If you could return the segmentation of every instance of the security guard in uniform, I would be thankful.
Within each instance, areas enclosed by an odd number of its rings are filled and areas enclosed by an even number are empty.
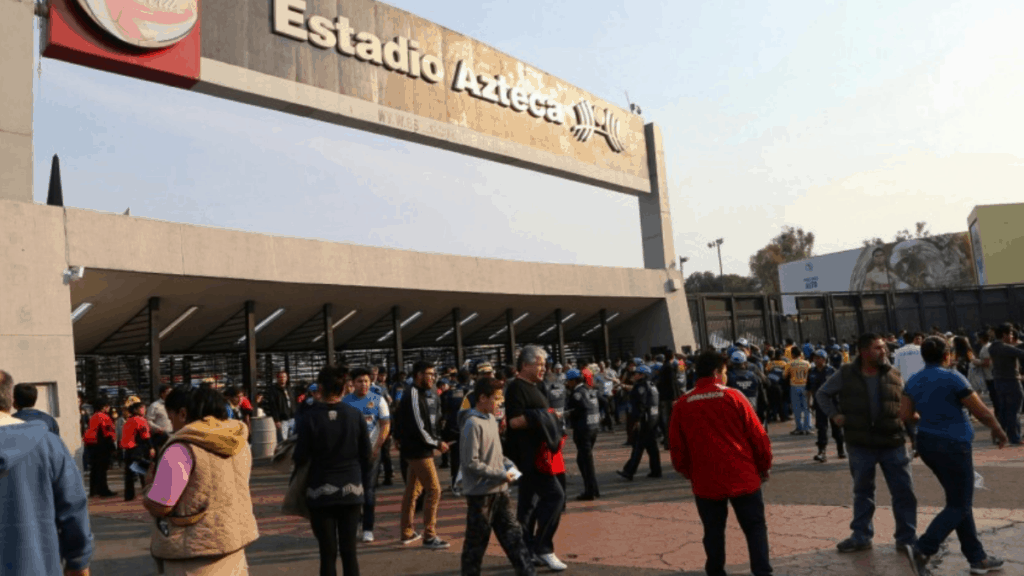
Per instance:
[[[729,368],[727,374],[727,387],[738,389],[751,404],[763,425],[767,422],[767,395],[760,378],[748,365],[748,358],[744,352],[737,350],[731,354]]]
[[[580,501],[591,501],[600,497],[593,456],[593,449],[600,426],[600,409],[598,391],[584,381],[584,377],[579,370],[571,369],[566,374],[566,384],[569,389],[569,396],[565,408],[567,421],[573,432],[573,439],[577,449],[577,463],[584,483],[584,492],[575,498]]]
[[[560,379],[555,379],[541,385],[547,399],[550,408],[554,409],[561,419],[565,409],[568,395],[564,380]]]
[[[641,363],[636,368],[632,378],[633,387],[630,393],[630,407],[636,432],[631,457],[622,470],[615,472],[620,476],[631,481],[638,468],[644,451],[648,454],[650,466],[649,478],[660,478],[662,474],[659,449],[656,436],[659,411],[659,396],[657,388],[651,381],[651,368]]]

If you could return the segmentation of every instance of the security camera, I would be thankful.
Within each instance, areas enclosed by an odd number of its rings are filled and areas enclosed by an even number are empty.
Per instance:
[[[80,280],[84,277],[85,269],[84,267],[71,266],[65,270],[62,275],[64,285],[68,285],[75,280]]]

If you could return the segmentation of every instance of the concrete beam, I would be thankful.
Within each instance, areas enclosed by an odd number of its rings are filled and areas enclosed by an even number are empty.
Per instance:
[[[644,267],[650,269],[665,269],[676,259],[669,204],[667,177],[661,131],[654,123],[645,125],[645,133],[649,171],[651,179],[651,194],[639,196],[639,212],[643,245]]]

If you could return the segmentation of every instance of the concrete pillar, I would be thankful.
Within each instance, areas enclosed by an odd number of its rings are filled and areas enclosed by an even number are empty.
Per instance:
[[[670,263],[676,260],[672,230],[668,194],[668,187],[662,138],[660,129],[654,123],[645,125],[645,135],[651,184],[651,194],[639,194],[639,211],[644,261],[644,267],[650,269],[666,269]]]
[[[33,199],[33,144],[32,139],[33,103],[33,57],[37,47],[34,41],[34,2],[30,0],[0,0],[0,79],[0,100],[3,104],[0,108],[0,200],[13,200],[30,203]]]
[[[461,308],[454,308],[452,312],[452,317],[454,336],[455,356],[456,366],[461,369],[465,361],[465,357],[463,345],[462,320]]]
[[[404,360],[402,334],[401,320],[399,317],[400,310],[398,306],[394,306],[392,310],[393,336],[393,342],[395,357],[396,371],[404,371]]]
[[[506,323],[507,329],[506,352],[507,352],[510,364],[515,363],[516,359],[515,351],[516,347],[515,330],[513,309],[506,309]]]
[[[566,364],[565,350],[566,346],[562,311],[560,308],[555,310],[555,317],[557,337],[557,350],[556,357],[558,362],[565,366]]]
[[[149,299],[148,314],[149,344],[149,355],[150,363],[149,367],[150,397],[151,402],[159,398],[158,391],[161,384],[161,377],[160,364],[161,352],[159,320],[160,297],[152,297]]]
[[[326,360],[327,366],[335,366],[335,353],[334,355],[335,342],[333,324],[333,305],[329,303],[323,305],[325,339],[324,337]]]
[[[610,335],[607,320],[607,310],[602,308],[600,312],[601,332],[602,342],[603,360],[610,363],[611,361],[611,356]]]
[[[257,362],[256,339],[255,327],[256,323],[255,316],[255,301],[245,301],[245,324],[246,346],[245,361],[243,365],[243,380],[246,392],[249,398],[254,401],[256,396]]]

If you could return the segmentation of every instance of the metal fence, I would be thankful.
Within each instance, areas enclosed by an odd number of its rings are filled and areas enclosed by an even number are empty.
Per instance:
[[[971,288],[913,291],[848,293],[750,294],[699,294],[687,295],[695,339],[701,347],[722,347],[742,337],[756,345],[781,343],[787,338],[797,341],[824,342],[831,338],[853,342],[859,334],[867,332],[929,331],[936,327],[942,331],[976,331],[987,325],[994,326],[1003,322],[1024,322],[1024,284],[1014,284]],[[782,301],[787,295],[795,299],[796,314],[784,315]]]

